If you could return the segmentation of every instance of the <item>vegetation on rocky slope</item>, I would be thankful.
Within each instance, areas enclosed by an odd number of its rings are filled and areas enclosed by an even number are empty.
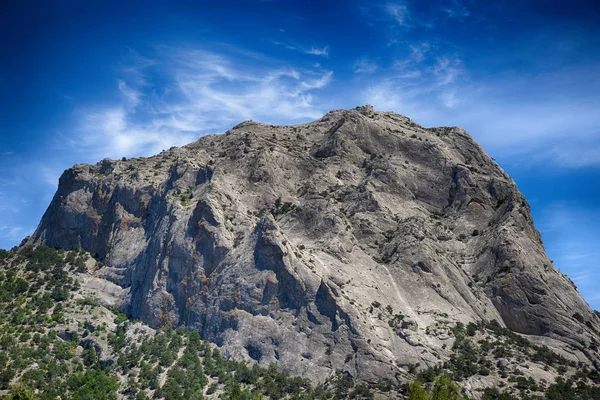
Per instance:
[[[484,400],[541,399],[600,399],[600,374],[550,351],[547,347],[537,346],[493,321],[467,325],[457,324],[453,331],[455,339],[451,358],[437,366],[425,368],[416,365],[410,368],[416,379],[410,384],[387,380],[368,386],[357,383],[348,375],[338,372],[319,385],[281,371],[274,364],[266,368],[226,359],[216,347],[201,339],[197,331],[165,326],[155,330],[129,319],[117,309],[109,309],[80,290],[78,279],[95,262],[84,251],[66,251],[40,246],[35,249],[28,247],[8,251],[0,250],[0,397],[11,399],[145,399],[149,398],[178,399],[364,399],[392,397],[414,400],[466,400],[463,382],[478,376],[497,375],[502,390],[489,388],[479,393]],[[528,368],[557,372],[556,382],[541,382],[527,375]]]
[[[167,326],[155,331],[139,323],[130,322],[119,310],[108,310],[93,298],[79,298],[76,274],[85,271],[89,256],[85,252],[63,251],[41,246],[35,249],[27,248],[0,253],[0,388],[8,399],[38,398],[107,399],[122,397],[134,399],[161,398],[168,400],[214,398],[237,399],[293,399],[372,398],[371,390],[340,374],[332,377],[326,384],[314,385],[308,381],[280,371],[274,365],[264,368],[224,359],[217,348],[200,339],[198,331],[171,328]]]

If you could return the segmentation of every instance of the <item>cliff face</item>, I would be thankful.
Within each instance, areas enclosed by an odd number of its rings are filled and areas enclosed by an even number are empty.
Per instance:
[[[391,375],[406,376],[409,364],[433,365],[443,360],[452,344],[451,328],[455,322],[494,320],[573,359],[598,365],[599,353],[589,349],[600,323],[569,279],[556,270],[545,253],[539,234],[533,226],[528,204],[512,181],[466,132],[458,128],[423,128],[401,115],[373,111],[367,106],[351,110],[334,110],[315,122],[294,126],[273,126],[247,121],[220,135],[206,136],[187,146],[171,149],[153,157],[74,166],[62,175],[57,193],[30,242],[65,248],[83,247],[105,264],[94,274],[121,287],[121,310],[156,327],[162,324],[183,325],[200,330],[202,337],[221,345],[226,355],[267,365],[273,361],[293,373],[320,380],[337,368],[367,382]]]

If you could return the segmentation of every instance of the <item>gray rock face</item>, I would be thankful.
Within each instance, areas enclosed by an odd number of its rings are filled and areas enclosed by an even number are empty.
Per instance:
[[[83,247],[105,264],[95,275],[120,287],[121,310],[156,327],[162,324],[183,325],[200,330],[203,337],[223,347],[224,354],[265,365],[274,362],[290,372],[319,380],[338,368],[368,383],[389,376],[405,377],[410,364],[433,365],[444,359],[452,342],[450,330],[454,323],[495,319],[512,330],[549,345],[579,361],[599,363],[598,353],[588,349],[599,321],[568,278],[557,271],[545,254],[540,235],[533,226],[528,204],[508,175],[461,128],[423,128],[405,117],[364,107],[351,110],[337,110],[312,123],[294,126],[271,126],[247,120],[222,135],[206,136],[187,146],[171,149],[153,157],[74,166],[62,175],[57,193],[30,242],[65,248]]]

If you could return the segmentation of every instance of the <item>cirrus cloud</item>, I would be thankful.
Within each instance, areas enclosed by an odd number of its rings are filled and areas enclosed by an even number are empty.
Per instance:
[[[185,144],[194,140],[203,134],[223,131],[243,119],[254,119],[275,123],[300,122],[320,117],[325,111],[316,103],[312,94],[328,86],[333,77],[333,72],[321,68],[305,69],[291,66],[267,65],[253,66],[219,53],[196,49],[162,49],[150,63],[146,57],[139,57],[139,64],[125,68],[126,76],[118,80],[116,87],[119,95],[114,104],[82,107],[76,111],[76,121],[71,130],[60,138],[59,143],[68,145],[75,150],[97,158],[142,155],[150,155],[172,146]],[[156,87],[148,82],[159,80],[160,86]],[[153,79],[145,79],[151,75]]]

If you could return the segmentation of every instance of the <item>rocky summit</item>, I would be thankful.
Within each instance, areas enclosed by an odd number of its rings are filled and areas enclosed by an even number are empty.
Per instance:
[[[108,306],[118,306],[122,312],[153,327],[182,326],[199,331],[201,337],[217,345],[224,356],[265,366],[274,363],[289,373],[320,382],[338,370],[360,382],[373,383],[383,379],[410,380],[418,370],[444,365],[456,353],[457,326],[483,326],[523,339],[537,350],[544,349],[573,365],[600,368],[598,347],[600,320],[581,297],[572,281],[552,266],[531,217],[529,205],[512,180],[463,129],[455,127],[424,128],[404,116],[367,107],[332,111],[314,122],[292,126],[274,126],[247,120],[221,135],[207,135],[186,146],[172,148],[152,157],[117,160],[105,159],[95,165],[76,165],[62,174],[57,192],[28,244],[88,251],[99,263],[80,281],[81,289]],[[532,363],[525,375],[552,380],[552,375]],[[482,374],[468,385],[492,385],[497,375]],[[507,356],[497,361],[504,366],[514,362]]]

